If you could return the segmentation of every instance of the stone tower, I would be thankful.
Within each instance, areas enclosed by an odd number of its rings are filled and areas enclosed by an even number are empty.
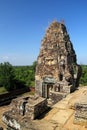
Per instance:
[[[40,96],[47,98],[51,98],[52,100],[57,99],[55,100],[60,100],[63,96],[75,90],[75,89],[78,85],[78,83],[80,76],[80,67],[76,62],[76,55],[71,42],[65,26],[63,23],[59,23],[55,21],[54,20],[47,30],[45,35],[42,41],[40,52],[37,61],[36,72],[35,76],[35,80],[36,86],[35,85],[36,94],[38,94]]]

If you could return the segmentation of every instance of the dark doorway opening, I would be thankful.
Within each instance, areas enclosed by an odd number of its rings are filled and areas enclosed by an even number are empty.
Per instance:
[[[49,98],[50,96],[50,91],[54,90],[53,89],[53,84],[51,83],[43,83],[42,88],[42,96],[45,98]]]
[[[59,76],[60,81],[64,80],[63,79],[63,75],[61,73]]]

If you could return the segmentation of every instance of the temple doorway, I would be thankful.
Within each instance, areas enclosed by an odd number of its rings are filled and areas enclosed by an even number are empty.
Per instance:
[[[50,96],[50,93],[53,89],[53,84],[51,83],[43,83],[42,88],[42,97],[47,98],[51,97]]]

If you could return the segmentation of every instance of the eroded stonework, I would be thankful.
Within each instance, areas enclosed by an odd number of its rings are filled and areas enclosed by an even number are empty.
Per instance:
[[[83,96],[80,97],[78,102],[75,103],[75,109],[74,122],[76,124],[82,125],[85,126],[83,125],[87,126],[87,91],[85,91]]]
[[[3,115],[3,120],[7,125],[8,126],[9,126],[14,129],[18,130],[22,130],[22,123],[20,123],[24,121],[26,125],[26,123],[27,121],[32,120],[36,118],[41,115],[41,114],[47,110],[47,100],[41,97],[37,97],[33,96],[31,97],[24,97],[23,99],[23,97],[12,100],[12,102],[10,106],[11,106],[9,111],[5,112]]]
[[[47,98],[49,98],[55,101],[55,98],[57,101],[60,99],[56,98],[59,94],[61,95],[60,98],[61,99],[65,93],[65,95],[66,95],[71,92],[75,90],[75,89],[79,84],[79,79],[81,75],[81,69],[79,65],[77,65],[76,59],[76,55],[71,42],[65,26],[64,24],[54,21],[49,27],[46,32],[45,36],[42,41],[40,52],[38,57],[36,70],[35,79],[36,87],[35,85],[36,94],[38,94],[40,96]]]

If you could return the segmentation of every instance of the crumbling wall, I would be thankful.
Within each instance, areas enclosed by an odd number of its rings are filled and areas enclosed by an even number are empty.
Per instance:
[[[59,101],[66,97],[67,96],[62,93],[50,92],[50,96],[48,97],[52,100],[52,104],[54,104]]]
[[[21,130],[21,120],[25,119],[28,120],[33,120],[39,116],[44,112],[47,110],[47,100],[41,97],[37,97],[34,96],[30,97],[26,97],[22,98],[24,97],[18,98],[13,100],[10,106],[10,110],[4,113],[3,116],[3,121],[9,126],[17,130]]]
[[[75,109],[74,122],[75,124],[86,125],[87,127],[87,90],[86,92],[83,96],[79,98],[79,101],[75,103]]]

